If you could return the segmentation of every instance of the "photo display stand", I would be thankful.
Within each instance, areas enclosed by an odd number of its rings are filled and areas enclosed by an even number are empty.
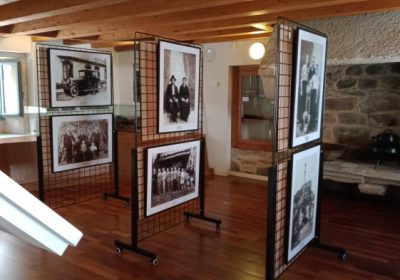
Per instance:
[[[276,73],[275,94],[274,123],[274,130],[272,160],[272,166],[269,170],[268,195],[268,209],[266,267],[266,279],[271,280],[276,279],[283,274],[294,261],[306,250],[308,246],[312,246],[338,253],[342,260],[346,260],[346,250],[321,243],[320,221],[321,217],[321,191],[319,191],[316,198],[315,235],[310,243],[306,244],[300,251],[290,258],[288,256],[288,246],[289,242],[288,229],[288,217],[290,214],[289,197],[291,192],[290,189],[293,178],[291,173],[293,164],[291,161],[294,155],[322,144],[322,139],[315,141],[293,148],[290,147],[291,130],[292,128],[291,117],[294,111],[292,99],[292,84],[294,84],[293,76],[295,72],[294,64],[296,32],[300,28],[322,36],[327,36],[300,24],[284,18],[279,18],[276,25],[277,33]],[[313,170],[319,175],[317,189],[321,190],[323,164],[322,151],[319,156],[319,170]],[[321,130],[324,125],[321,118]]]
[[[139,247],[140,242],[162,232],[183,222],[188,222],[191,217],[214,223],[218,231],[222,221],[205,216],[204,197],[204,155],[205,151],[203,135],[203,96],[202,92],[203,88],[202,82],[203,72],[201,46],[186,44],[148,34],[137,32],[135,35],[134,68],[139,80],[134,83],[135,103],[139,109],[135,113],[136,138],[135,147],[132,151],[132,181],[131,204],[132,211],[131,232],[131,244],[117,240],[114,242],[117,252],[121,253],[125,249],[149,258],[154,266],[158,264],[157,254]],[[198,86],[198,109],[197,116],[198,124],[196,129],[159,133],[159,96],[158,92],[160,63],[158,50],[161,41],[168,44],[176,44],[183,48],[198,48],[198,74],[196,74]],[[194,179],[196,186],[197,194],[192,198],[178,202],[161,210],[149,207],[147,185],[149,177],[147,173],[149,164],[146,158],[147,154],[158,149],[164,149],[170,145],[176,146],[196,142],[200,143],[200,149],[197,153],[194,160],[197,164],[198,180]],[[168,160],[169,155],[178,153],[159,153],[159,158],[149,160],[151,165],[157,160]],[[193,77],[195,70],[187,70]],[[170,74],[164,76],[169,79]],[[184,63],[185,67],[192,69]],[[166,166],[172,166],[169,162]]]
[[[113,118],[112,77],[112,64],[111,53],[63,46],[46,44],[36,44],[36,59],[39,114],[39,135],[37,141],[39,192],[39,198],[48,205],[53,208],[61,207],[100,197],[105,193],[118,190],[117,159],[116,160],[117,150],[116,140],[112,141],[115,135]],[[111,74],[106,78],[101,74],[103,81],[98,91],[89,93],[91,99],[96,97],[97,93],[108,87],[108,100],[105,105],[89,106],[68,106],[58,107],[52,106],[51,85],[51,75],[62,81],[62,74],[50,73],[50,49],[59,51],[84,53],[90,56],[102,55],[111,58],[108,65],[103,64],[98,68],[90,66],[93,72],[102,72],[106,67]],[[95,155],[99,160],[89,163],[89,160],[81,164],[68,164],[56,159],[65,156],[60,140],[58,144],[58,150],[56,144],[61,137],[54,133],[52,126],[56,127],[56,119],[73,119],[70,126],[74,129],[75,137],[80,132],[76,130],[82,130],[82,126],[90,127],[90,131],[86,131],[86,137],[90,138],[95,129],[95,125],[89,125],[89,121],[78,122],[80,118],[90,117],[98,119],[98,130],[101,140],[101,155]],[[88,66],[82,66],[86,61],[81,60],[74,65],[73,59],[69,57],[69,64],[82,71],[90,71]],[[74,96],[68,95],[69,100],[81,100],[85,97]],[[62,131],[63,122],[59,121],[58,131]],[[94,60],[93,64],[101,65]],[[101,159],[106,154],[108,158]],[[58,89],[59,94],[64,93]],[[97,148],[92,147],[92,152]],[[67,169],[68,165],[72,168]]]

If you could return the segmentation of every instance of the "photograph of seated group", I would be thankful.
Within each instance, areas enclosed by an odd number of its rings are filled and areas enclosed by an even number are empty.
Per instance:
[[[158,133],[163,133],[196,130],[198,129],[199,103],[199,88],[200,66],[200,48],[192,47],[160,40],[159,43],[159,71],[158,75],[159,79],[158,84],[159,99],[158,114]]]

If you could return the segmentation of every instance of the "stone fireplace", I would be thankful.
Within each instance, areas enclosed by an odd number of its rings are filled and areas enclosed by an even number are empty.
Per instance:
[[[327,88],[325,98],[324,131],[324,142],[345,145],[347,151],[345,157],[363,157],[359,159],[368,159],[369,146],[371,137],[383,132],[386,129],[391,129],[394,133],[400,134],[400,62],[395,63],[370,64],[360,65],[336,65],[327,67]]]

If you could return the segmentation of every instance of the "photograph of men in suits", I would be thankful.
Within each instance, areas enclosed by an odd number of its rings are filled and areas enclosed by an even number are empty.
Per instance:
[[[167,104],[166,106],[168,109],[170,120],[170,122],[177,122],[177,118],[179,110],[179,92],[177,86],[175,85],[176,79],[174,75],[172,75],[170,79],[170,85],[169,83],[166,89],[165,98]]]
[[[183,77],[182,79],[182,83],[179,89],[180,109],[180,119],[186,122],[188,121],[189,113],[190,115],[190,96],[189,89],[187,85],[187,81],[186,77]]]
[[[159,49],[159,92],[158,125],[158,133],[192,130],[198,129],[198,120],[200,80],[200,49],[193,47],[161,41]]]

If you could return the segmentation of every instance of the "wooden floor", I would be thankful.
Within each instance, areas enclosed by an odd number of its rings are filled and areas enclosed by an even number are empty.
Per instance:
[[[0,232],[0,280],[63,279],[210,279],[263,279],[265,273],[266,183],[232,177],[216,177],[207,181],[206,191],[207,197],[206,209],[208,215],[221,218],[223,222],[221,232],[217,233],[212,225],[201,221],[191,220],[189,225],[182,224],[140,243],[141,247],[156,252],[160,262],[157,267],[152,267],[148,259],[126,251],[121,255],[115,253],[113,243],[115,239],[130,241],[130,209],[124,206],[122,202],[115,200],[105,201],[97,199],[56,210],[83,231],[84,237],[77,248],[69,248],[63,257],[58,257],[24,243],[5,233]],[[336,255],[329,252],[311,248],[298,259],[280,279],[284,280],[321,279],[400,279],[400,208],[397,204],[363,200],[353,200],[343,197],[325,196],[323,205],[322,242],[345,247],[350,255],[347,262],[340,261]]]

